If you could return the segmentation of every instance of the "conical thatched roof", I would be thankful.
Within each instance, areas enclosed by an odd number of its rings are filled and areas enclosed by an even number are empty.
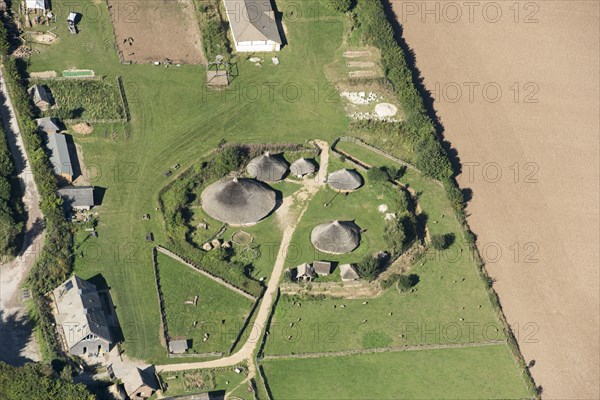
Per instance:
[[[302,177],[302,176],[314,173],[316,171],[316,167],[315,163],[311,160],[306,158],[301,158],[294,162],[290,167],[290,173],[298,177]]]
[[[318,225],[312,230],[311,237],[312,244],[319,250],[326,253],[337,254],[342,254],[350,252],[359,246],[360,240],[360,229],[355,223],[348,221],[333,221]]]
[[[256,223],[268,215],[276,207],[276,195],[274,191],[267,186],[261,183],[251,179],[239,178],[228,178],[212,184],[205,189],[201,196],[202,207],[207,214],[213,218],[226,223],[234,225],[244,225]]]
[[[361,187],[363,183],[363,179],[361,175],[354,170],[345,169],[341,169],[330,174],[327,179],[329,186],[336,190],[343,191],[348,191],[355,190]]]
[[[276,155],[272,155],[268,152],[251,160],[246,167],[249,176],[265,182],[274,182],[282,180],[288,169],[288,164],[282,156]]]

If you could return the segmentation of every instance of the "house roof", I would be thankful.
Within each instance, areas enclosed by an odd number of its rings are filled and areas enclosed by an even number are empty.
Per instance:
[[[313,277],[315,276],[315,272],[313,267],[309,264],[305,262],[304,263],[298,266],[297,268],[297,272],[296,277],[305,277],[303,276]]]
[[[29,90],[33,98],[34,103],[36,104],[41,101],[49,103],[51,103],[51,99],[50,95],[44,86],[43,86],[39,84],[34,84]]]
[[[176,339],[174,340],[170,340],[169,343],[169,349],[171,353],[184,353],[188,348],[188,343],[186,339]]]
[[[359,279],[359,276],[354,266],[350,264],[343,264],[341,265],[340,266],[340,274],[343,281],[350,281]]]
[[[281,181],[288,170],[288,164],[281,155],[272,155],[268,152],[265,153],[251,160],[247,165],[246,169],[250,177],[267,182],[272,182]]]
[[[57,311],[56,320],[57,324],[61,326],[63,330],[66,343],[69,349],[84,339],[89,335],[92,334],[110,343],[112,341],[107,320],[100,297],[95,286],[89,282],[82,279],[74,275],[53,291]]]
[[[327,179],[327,182],[333,189],[345,191],[351,190],[355,190],[361,187],[363,183],[362,177],[359,173],[354,170],[345,169],[341,169],[330,174]]]
[[[72,176],[73,172],[72,164],[69,153],[65,134],[52,133],[47,135],[47,147],[50,152],[50,161],[53,167],[54,171],[57,175],[66,174]]]
[[[233,36],[236,42],[253,41],[265,41],[269,40],[281,44],[282,42],[276,22],[274,12],[272,8],[270,0],[224,0],[224,3],[231,28]]]
[[[331,263],[326,261],[317,261],[313,262],[313,267],[316,273],[320,275],[325,275],[330,274],[331,270]]]
[[[207,187],[203,192],[201,196],[202,207],[207,214],[213,218],[226,223],[236,225],[243,225],[255,223],[267,216],[276,207],[276,194],[271,188],[262,183],[251,179],[241,178],[226,178]]]
[[[135,368],[137,369],[121,378],[126,392],[130,397],[134,393],[142,386],[146,386],[150,388],[155,391],[158,390],[158,384],[155,377],[149,369],[143,371],[139,368]]]
[[[57,125],[57,121],[53,118],[49,117],[46,117],[42,118],[36,119],[36,122],[39,130],[49,134],[51,133],[55,133],[61,131],[60,127]]]
[[[319,250],[326,253],[337,254],[342,254],[350,252],[357,248],[360,242],[360,228],[354,222],[348,221],[337,221],[337,220],[318,225],[311,231],[311,243]]]
[[[93,187],[89,186],[66,186],[58,190],[58,194],[63,198],[66,205],[72,207],[94,207]]]
[[[316,171],[316,167],[315,162],[311,160],[306,158],[302,158],[295,161],[290,167],[290,171],[293,175],[298,176],[302,176],[314,173]]]

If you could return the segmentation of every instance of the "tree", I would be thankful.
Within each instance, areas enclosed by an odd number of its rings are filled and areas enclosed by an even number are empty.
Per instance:
[[[431,236],[431,243],[432,247],[436,250],[442,250],[446,249],[448,245],[448,241],[445,235],[439,234],[435,234]]]
[[[400,275],[398,279],[398,289],[402,292],[406,292],[416,285],[419,281],[419,279],[418,275],[414,274],[409,274],[411,275]]]
[[[374,168],[370,168],[367,172],[367,176],[368,180],[372,183],[383,183],[388,181],[389,180],[389,176],[388,175],[384,169],[380,167],[372,167]]]
[[[344,13],[349,11],[352,7],[352,0],[329,0],[330,3],[333,8],[337,11]]]
[[[402,222],[398,219],[388,220],[384,229],[384,238],[389,251],[394,255],[402,253],[404,246],[406,236]]]
[[[377,275],[379,268],[379,264],[377,259],[369,255],[367,255],[362,261],[357,264],[357,271],[360,277],[369,280],[373,280]]]

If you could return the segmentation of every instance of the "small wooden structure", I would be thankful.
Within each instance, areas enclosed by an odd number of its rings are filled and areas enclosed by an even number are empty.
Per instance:
[[[207,87],[224,87],[229,85],[229,62],[225,61],[222,55],[217,55],[214,62],[207,63]]]

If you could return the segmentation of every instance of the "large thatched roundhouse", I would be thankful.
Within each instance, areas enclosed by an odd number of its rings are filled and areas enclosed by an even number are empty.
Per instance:
[[[226,178],[207,187],[203,192],[201,196],[202,207],[207,214],[213,218],[231,225],[250,225],[258,222],[268,215],[276,206],[276,194],[272,189],[265,185],[252,179],[238,178]]]
[[[264,154],[253,159],[249,162],[246,168],[249,176],[265,182],[276,182],[282,180],[288,170],[288,164],[281,155],[272,155],[268,152],[265,152]]]
[[[301,158],[294,162],[290,167],[290,173],[297,177],[301,177],[307,175],[313,174],[316,170],[316,165],[314,161],[306,158]]]
[[[330,187],[338,191],[351,191],[355,190],[359,188],[363,185],[363,179],[361,175],[354,170],[345,169],[341,169],[332,173],[328,175],[327,182]]]
[[[311,232],[311,242],[317,249],[323,252],[333,254],[343,254],[351,252],[359,246],[360,242],[360,228],[354,222],[348,221],[336,221],[338,220],[317,225]]]

